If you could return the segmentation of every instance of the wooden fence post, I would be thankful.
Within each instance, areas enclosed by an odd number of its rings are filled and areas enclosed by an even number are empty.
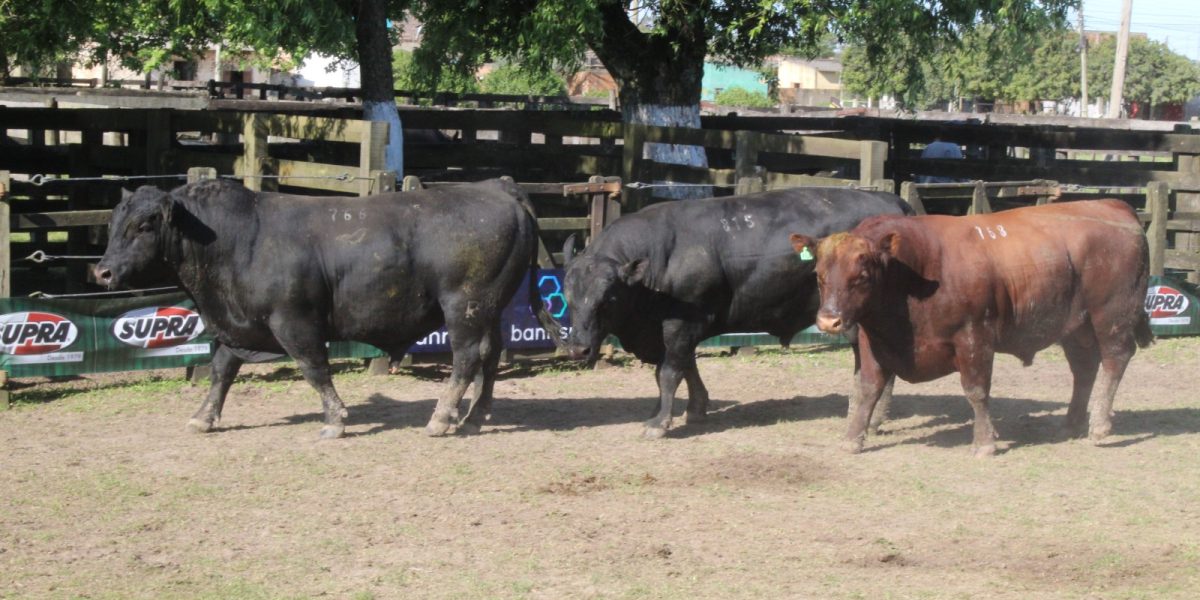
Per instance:
[[[1200,175],[1200,155],[1188,154],[1175,154],[1178,175],[1183,181]],[[1175,191],[1175,207],[1178,212],[1200,212],[1200,193],[1189,191]],[[1174,239],[1174,250],[1185,250],[1200,253],[1200,233],[1184,232],[1177,232]],[[1188,271],[1187,280],[1194,284],[1200,283],[1200,271]]]
[[[989,199],[988,199],[986,187],[984,181],[976,181],[973,188],[971,205],[968,214],[978,215],[981,214],[987,214],[992,212]]]
[[[3,236],[0,240],[0,297],[11,297],[10,234],[11,230],[10,217],[10,207],[8,198],[11,182],[9,171],[0,171],[0,236]],[[10,392],[8,388],[8,372],[0,370],[0,402],[6,410],[11,406]]]
[[[395,171],[382,170],[384,171],[373,171],[371,184],[372,188],[371,194],[381,194],[390,193],[396,191],[396,183],[397,175]]]
[[[1167,241],[1167,223],[1169,216],[1169,195],[1170,191],[1167,182],[1152,182],[1147,185],[1146,194],[1146,207],[1151,217],[1146,235],[1148,240],[1149,250],[1149,269],[1151,275],[1162,276],[1165,270],[1165,256]]]
[[[402,191],[406,192],[410,191],[424,189],[419,177],[410,175],[404,177],[402,183]]]
[[[189,184],[204,180],[216,179],[218,175],[216,169],[211,167],[190,167],[187,172],[187,182]]]
[[[643,160],[646,131],[644,126],[630,123],[624,125],[624,139],[622,163],[622,179],[628,185],[639,182]],[[636,210],[641,208],[640,194],[635,195],[634,189],[626,187],[623,190],[623,198],[625,206],[631,206]]]
[[[621,207],[620,203],[610,197],[610,193],[601,191],[591,194],[590,200],[588,242],[589,243],[610,223],[620,216]],[[588,183],[604,184],[612,179],[597,175],[589,178]]]
[[[860,186],[873,186],[877,181],[885,178],[885,163],[888,152],[888,143],[879,141],[862,141],[861,145],[860,166]]]
[[[243,116],[243,138],[244,148],[242,172],[244,186],[253,191],[262,191],[264,182],[261,176],[265,174],[264,169],[268,154],[268,142],[265,115],[255,113]]]
[[[171,142],[170,111],[166,109],[153,109],[146,112],[145,149],[146,154],[145,163],[145,175],[160,175],[166,173],[170,154]],[[165,187],[175,183],[167,184],[165,180],[157,180],[157,184]]]
[[[923,215],[927,214],[926,210],[920,197],[920,193],[916,183],[912,181],[904,181],[901,186],[900,196],[911,206],[917,215]]]
[[[385,152],[388,139],[388,123],[379,121],[362,121],[363,131],[360,141],[360,150],[359,171],[360,183],[359,196],[369,195],[376,181],[372,176],[377,172],[386,170],[386,157]],[[393,171],[393,183],[390,187],[394,188],[394,179],[395,175]]]
[[[735,141],[734,155],[735,161],[735,172],[738,179],[758,176],[758,161],[760,150],[763,144],[763,136],[757,132],[747,131],[735,131]]]

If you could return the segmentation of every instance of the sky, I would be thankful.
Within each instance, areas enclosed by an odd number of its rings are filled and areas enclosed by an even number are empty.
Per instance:
[[[1131,32],[1145,32],[1151,39],[1167,43],[1171,49],[1194,60],[1200,60],[1200,0],[1132,0]],[[1084,0],[1083,7],[1086,30],[1118,31],[1121,19],[1122,0]],[[1072,26],[1076,26],[1077,18],[1073,12],[1069,18]]]

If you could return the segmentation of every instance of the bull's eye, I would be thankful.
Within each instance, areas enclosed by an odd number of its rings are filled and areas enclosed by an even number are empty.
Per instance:
[[[138,227],[138,231],[142,233],[154,231],[154,224],[149,221],[146,221],[141,223]]]

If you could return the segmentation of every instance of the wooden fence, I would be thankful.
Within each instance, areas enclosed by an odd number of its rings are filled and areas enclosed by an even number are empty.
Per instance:
[[[12,209],[8,228],[0,225],[0,243],[10,260],[0,260],[0,278],[7,284],[6,295],[50,286],[55,291],[81,291],[86,278],[86,264],[68,262],[66,276],[50,271],[48,264],[24,263],[27,285],[12,287],[11,260],[40,251],[53,256],[90,256],[102,252],[111,208],[119,199],[119,188],[147,183],[169,186],[182,184],[189,167],[209,167],[218,175],[241,178],[250,189],[282,189],[287,191],[359,195],[395,189],[395,174],[383,170],[387,124],[317,117],[158,110],[0,108],[0,163],[9,170],[5,208]],[[346,160],[335,162],[310,161],[288,147],[305,147],[304,139],[347,147]],[[242,142],[215,146],[199,142],[203,137],[225,135]],[[9,133],[23,133],[24,143],[10,143]]]
[[[900,195],[913,207],[917,214],[944,214],[951,215],[984,214],[1015,207],[1033,205],[1042,205],[1061,197],[1062,191],[1057,182],[1035,180],[1019,182],[986,182],[918,184],[910,181],[902,183]]]

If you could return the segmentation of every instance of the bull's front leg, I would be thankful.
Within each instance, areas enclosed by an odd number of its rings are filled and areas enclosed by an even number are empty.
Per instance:
[[[889,378],[875,407],[871,412],[867,432],[871,435],[877,435],[882,424],[887,420],[893,395],[895,377],[893,373]],[[848,404],[847,419],[852,418],[855,413],[860,402],[860,380],[861,360],[857,330],[855,330],[850,338],[854,361],[854,377]]]
[[[218,426],[227,394],[243,362],[226,346],[222,344],[217,347],[212,359],[212,369],[210,377],[210,388],[204,401],[196,412],[187,423],[187,430],[194,433],[204,433],[210,431]]]
[[[989,405],[994,356],[992,349],[982,344],[973,347],[973,352],[959,352],[957,356],[969,356],[970,360],[965,360],[957,364],[964,393],[974,412],[973,433],[973,449],[975,457],[989,457],[995,454],[997,434],[991,419]]]
[[[291,316],[278,314],[271,316],[271,329],[283,349],[296,361],[305,379],[320,395],[324,416],[324,424],[320,432],[320,439],[332,439],[341,437],[345,431],[344,420],[349,414],[332,383],[331,371],[328,359],[328,350],[323,332],[298,325],[304,323],[312,323],[313,319],[308,315]]]
[[[709,400],[709,394],[701,379],[699,372],[693,360],[691,367],[684,374],[687,385],[689,398],[685,418],[687,423],[700,423],[706,420],[707,411]]]
[[[659,391],[659,403],[658,408],[651,418],[644,423],[645,427],[643,437],[647,439],[661,439],[671,427],[673,402],[678,387],[684,376],[685,370],[674,364],[668,356],[665,361],[656,368],[656,375]]]
[[[842,445],[844,450],[852,454],[858,454],[863,448],[868,428],[882,396],[887,392],[889,396],[894,378],[894,374],[886,370],[876,359],[869,348],[869,344],[864,343],[865,335],[860,334],[860,342],[857,347],[856,358],[857,369],[854,376],[855,384],[851,394],[847,433]],[[886,411],[880,407],[879,414]]]

